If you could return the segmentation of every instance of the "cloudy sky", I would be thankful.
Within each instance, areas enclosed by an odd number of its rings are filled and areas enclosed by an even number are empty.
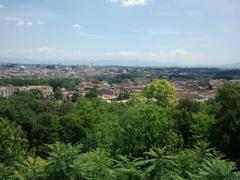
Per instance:
[[[0,57],[19,58],[53,61],[78,63],[82,60],[103,60],[126,61],[141,61],[168,62],[182,64],[219,64],[240,62],[240,0],[20,0],[0,0]]]

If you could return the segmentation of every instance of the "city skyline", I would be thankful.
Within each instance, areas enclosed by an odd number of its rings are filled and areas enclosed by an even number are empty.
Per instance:
[[[240,2],[236,0],[203,0],[198,2],[189,0],[172,0],[168,1],[158,0],[103,0],[63,1],[52,0],[34,1],[26,0],[20,1],[14,0],[8,1],[4,0],[0,0],[0,57],[18,59],[17,62],[22,63],[22,59],[32,59],[40,62],[55,63],[57,62],[77,64],[83,61],[88,62],[98,62],[103,60],[115,62],[118,64],[137,61],[147,63],[147,62],[176,64],[199,65],[228,64],[240,62],[240,53],[239,49],[240,41],[240,13],[238,10],[240,7]]]

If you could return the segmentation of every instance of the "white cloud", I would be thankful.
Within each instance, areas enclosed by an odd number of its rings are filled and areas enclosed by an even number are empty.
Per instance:
[[[20,20],[15,24],[18,26],[30,26],[34,25],[33,22],[29,21],[25,22],[27,21]]]
[[[120,3],[123,7],[138,6],[142,6],[147,4],[147,0],[109,0],[112,2]]]
[[[25,22],[21,20],[19,20],[16,24],[17,26],[21,26],[25,25]]]
[[[25,18],[9,17],[0,17],[0,21],[6,22],[4,23],[7,24],[12,24],[18,26],[29,26],[38,25],[42,25],[43,23],[43,22],[39,20],[33,21]]]
[[[84,60],[89,59],[100,60],[104,59],[108,60],[112,60],[135,61],[163,63],[183,64],[194,65],[205,64],[203,65],[220,64],[224,64],[230,58],[222,56],[214,56],[196,52],[191,52],[181,48],[173,50],[165,51],[148,51],[130,50],[114,52],[108,51],[110,52],[97,52],[99,53],[93,52],[91,53],[80,50],[71,50],[48,47],[49,46],[45,46],[35,49],[0,49],[1,56],[5,57],[14,58],[18,57],[19,58],[33,59],[52,60],[74,60],[77,64],[79,60]],[[228,62],[239,62],[233,59]]]
[[[78,24],[73,24],[72,27],[75,28],[79,28],[77,29],[82,28],[82,26]]]
[[[38,50],[39,53],[47,53],[57,50],[54,48],[44,47],[40,47]]]
[[[193,64],[199,62],[207,61],[210,58],[205,55],[200,53],[190,52],[184,49],[177,49],[170,51],[150,52],[145,52],[136,50],[134,51],[128,51],[112,52],[108,52],[104,54],[110,59],[114,59],[133,60],[148,60],[152,61],[161,62],[168,61],[178,63],[184,63]]]
[[[26,23],[26,25],[31,26],[33,25],[33,22],[29,21]]]

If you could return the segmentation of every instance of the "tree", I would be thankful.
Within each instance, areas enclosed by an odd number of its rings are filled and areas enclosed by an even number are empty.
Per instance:
[[[124,154],[131,154],[136,157],[141,156],[141,154],[149,149],[154,146],[159,147],[169,146],[173,149],[181,147],[182,141],[181,137],[177,135],[175,128],[175,123],[173,119],[169,115],[167,110],[163,108],[159,108],[159,106],[151,104],[137,104],[139,105],[130,106],[127,111],[123,115],[121,121],[121,125],[123,129],[122,137],[120,139],[121,143],[119,143],[119,147]]]
[[[95,151],[89,152],[82,154],[79,158],[78,157],[74,163],[74,165],[72,166],[75,172],[78,173],[77,178],[81,177],[84,179],[105,179],[107,180],[114,179],[115,175],[114,170],[113,172],[112,167],[113,163],[109,153],[108,153],[103,149],[96,149]]]
[[[121,137],[123,129],[122,128],[120,125],[120,120],[118,116],[116,114],[112,113],[105,113],[107,112],[99,114],[97,123],[94,123],[92,130],[89,132],[88,137],[88,142],[91,143],[91,148],[104,148],[109,150],[110,152],[115,153],[119,147],[119,140]]]
[[[236,180],[240,178],[240,173],[238,172],[234,172],[236,169],[235,164],[231,162],[229,162],[216,158],[214,159],[205,159],[200,169],[199,174],[197,179],[201,179],[216,180],[216,179],[221,180],[232,180],[236,179]]]
[[[61,100],[63,97],[61,90],[58,89],[54,91],[54,96],[57,100]]]
[[[215,122],[215,121],[214,117],[209,115],[205,113],[195,113],[194,115],[193,113],[193,118],[192,120],[190,132],[191,132],[193,144],[195,144],[199,141],[203,141],[207,142],[209,140],[210,132],[210,131],[212,127]]]
[[[45,152],[47,148],[46,144],[52,144],[59,140],[60,140],[59,130],[60,130],[59,124],[59,120],[58,116],[48,113],[42,113],[38,115],[34,121],[31,134],[31,145],[32,147],[36,147],[39,154],[39,155],[43,155],[47,154]]]
[[[22,162],[21,162],[16,165],[16,170],[14,171],[14,175],[12,175],[12,178],[15,179],[22,179],[35,180],[44,179],[45,175],[45,169],[46,161],[38,157],[29,157]]]
[[[176,98],[175,91],[174,87],[167,81],[165,80],[155,80],[155,81],[148,85],[144,88],[144,92],[143,92],[145,96],[149,99],[153,99],[157,100],[157,104],[164,107],[170,107],[175,106],[176,102]]]
[[[113,168],[116,173],[116,177],[117,179],[121,179],[125,180],[125,179],[129,180],[136,179],[142,179],[146,178],[146,177],[144,173],[140,168],[139,162],[143,159],[142,158],[138,158],[131,161],[127,156],[119,155],[113,158],[114,164]]]
[[[219,89],[216,98],[216,102],[220,104],[220,108],[219,109],[216,113],[216,123],[212,126],[211,133],[211,141],[212,145],[213,145],[223,152],[227,154],[227,156],[233,160],[237,160],[236,159],[240,160],[240,145],[239,147],[240,141],[240,85],[236,85],[231,83],[226,83],[220,88]]]
[[[2,118],[0,118],[0,162],[7,165],[12,164],[18,161],[24,157],[26,152],[27,146],[27,141],[24,137],[23,133],[19,127],[15,127],[9,123],[10,122]]]
[[[130,98],[130,96],[129,92],[120,92],[120,94],[119,94],[117,99],[120,100],[126,100]]]
[[[190,100],[191,99],[180,99],[173,113],[173,116],[176,121],[178,131],[179,131],[183,139],[185,148],[186,147],[190,147],[194,144],[191,130],[191,126],[193,121],[193,115],[194,113],[198,113],[200,110],[200,105],[198,102]]]
[[[8,167],[3,165],[3,164],[0,163],[0,179],[10,179],[13,173],[12,167]]]
[[[97,97],[98,96],[98,92],[96,87],[93,88],[85,94],[85,97],[89,99],[92,99]]]
[[[69,144],[67,144],[55,143],[57,144],[49,145],[50,150],[49,155],[47,159],[47,163],[45,167],[46,179],[60,180],[61,178],[62,180],[69,179],[79,179],[79,172],[75,171],[73,165],[75,160],[79,158],[81,151],[81,146],[76,146],[74,147]]]
[[[167,153],[166,148],[151,148],[149,151],[144,153],[147,157],[146,158],[148,159],[139,162],[137,163],[142,165],[145,167],[145,171],[147,174],[149,179],[180,179],[182,178],[178,175],[180,174],[178,170],[179,165],[176,163],[175,162],[176,157],[169,155],[167,155]]]
[[[84,127],[83,126],[83,122],[81,118],[80,118],[74,114],[69,114],[60,119],[60,127],[61,131],[60,135],[62,140],[66,143],[77,144],[82,143],[82,142],[86,137],[86,131]]]

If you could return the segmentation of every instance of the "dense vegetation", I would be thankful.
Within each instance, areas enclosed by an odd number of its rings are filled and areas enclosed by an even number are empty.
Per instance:
[[[142,94],[129,94],[130,100],[126,103],[106,102],[89,95],[88,98],[80,97],[73,102],[61,102],[50,99],[43,99],[33,93],[29,94],[23,93],[0,99],[0,179],[112,179],[205,179],[209,180],[224,179],[240,179],[240,174],[238,170],[240,159],[240,86],[227,83],[220,88],[215,99],[200,103],[186,99],[178,101],[175,96],[174,88],[166,81],[155,81],[147,86]]]
[[[106,81],[110,83],[110,84],[117,83],[121,83],[125,81],[126,80],[133,80],[134,82],[134,79],[140,77],[140,73],[134,72],[129,72],[131,73],[121,74],[117,75],[113,77],[111,77],[108,75],[100,76],[98,79],[98,81]]]
[[[0,79],[0,86],[3,86],[11,84],[11,85],[18,86],[35,85],[48,85],[52,86],[55,91],[58,88],[75,89],[73,88],[77,85],[75,84],[79,84],[80,80],[81,79],[70,79],[66,78],[48,79],[24,79],[13,78],[9,79]]]

